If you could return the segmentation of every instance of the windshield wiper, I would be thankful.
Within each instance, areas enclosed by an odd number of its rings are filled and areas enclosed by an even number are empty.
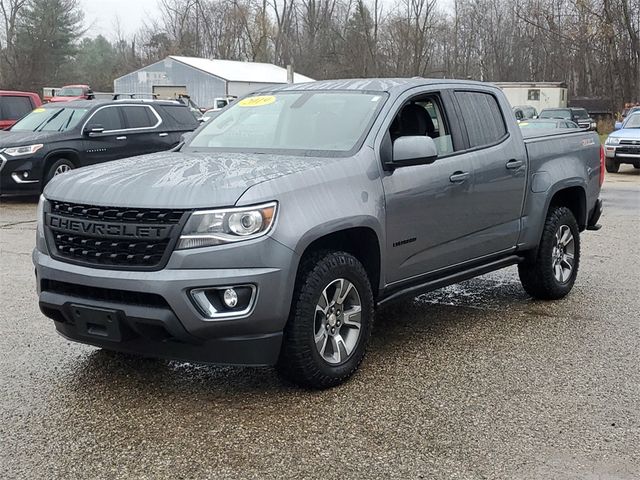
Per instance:
[[[46,125],[47,125],[64,111],[64,109],[61,109],[49,118],[39,125],[34,129],[34,132],[39,132],[43,130]]]

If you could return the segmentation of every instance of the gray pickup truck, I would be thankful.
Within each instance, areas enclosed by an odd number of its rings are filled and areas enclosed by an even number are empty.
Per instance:
[[[604,158],[596,133],[573,130],[534,132],[524,140],[507,100],[498,88],[477,82],[413,79],[372,79],[319,82],[278,87],[241,99],[199,128],[187,142],[170,152],[137,157],[81,169],[57,177],[46,187],[38,209],[37,245],[34,252],[40,308],[65,338],[107,349],[182,360],[245,365],[275,365],[285,377],[304,387],[324,388],[339,384],[351,375],[363,360],[377,306],[517,264],[524,289],[538,299],[558,299],[568,294],[575,282],[580,259],[580,232],[599,228]]]

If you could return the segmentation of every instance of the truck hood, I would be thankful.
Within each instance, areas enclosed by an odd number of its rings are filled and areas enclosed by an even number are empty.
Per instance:
[[[614,138],[618,138],[631,139],[640,140],[640,128],[630,128],[626,129],[623,129],[615,131],[610,134],[610,137]]]
[[[50,103],[58,103],[67,102],[86,99],[85,98],[84,96],[80,96],[68,97],[64,96],[66,97],[52,97],[50,101]]]
[[[59,136],[60,132],[33,132],[15,131],[0,131],[0,149],[18,146],[26,146],[39,143],[44,143],[53,136]]]
[[[229,153],[225,152],[203,153],[164,152],[104,163],[100,165],[83,168],[55,177],[47,186],[44,193],[46,198],[74,203],[104,206],[152,208],[208,208],[234,205],[243,193],[253,185],[331,163],[337,159],[266,154]]]

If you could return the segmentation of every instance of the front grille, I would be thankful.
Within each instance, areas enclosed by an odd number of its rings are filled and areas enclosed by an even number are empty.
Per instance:
[[[616,150],[616,154],[633,154],[640,155],[640,145],[636,145],[638,146],[630,146],[618,147]]]
[[[639,148],[640,146],[640,140],[626,140],[622,139],[624,140],[620,140],[620,144],[623,145],[638,145]]]
[[[54,201],[50,201],[50,208],[47,214],[47,234],[50,245],[54,245],[53,254],[63,260],[86,264],[101,266],[105,268],[152,269],[161,267],[168,259],[180,230],[182,220],[185,216],[185,210],[163,209],[149,209],[95,206]]]

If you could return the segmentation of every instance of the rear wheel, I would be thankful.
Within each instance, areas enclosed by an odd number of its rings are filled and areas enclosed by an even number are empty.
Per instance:
[[[277,368],[283,376],[301,386],[318,389],[331,387],[342,383],[354,373],[363,359],[370,333],[374,315],[373,295],[365,269],[355,257],[345,252],[329,252],[325,251],[313,255],[304,262],[297,280],[291,312],[284,334],[283,344]]]
[[[521,282],[525,291],[535,298],[549,300],[562,298],[571,291],[578,272],[580,257],[580,244],[579,229],[573,213],[567,207],[551,207],[546,219],[542,237],[536,257],[519,264],[518,269]]]
[[[619,170],[620,165],[619,162],[618,162],[613,159],[606,159],[605,165],[606,167],[606,171],[609,173],[617,173]]]
[[[58,175],[60,175],[68,172],[75,168],[74,164],[69,160],[62,158],[55,161],[48,169],[44,179],[43,187],[51,181],[51,179]]]

